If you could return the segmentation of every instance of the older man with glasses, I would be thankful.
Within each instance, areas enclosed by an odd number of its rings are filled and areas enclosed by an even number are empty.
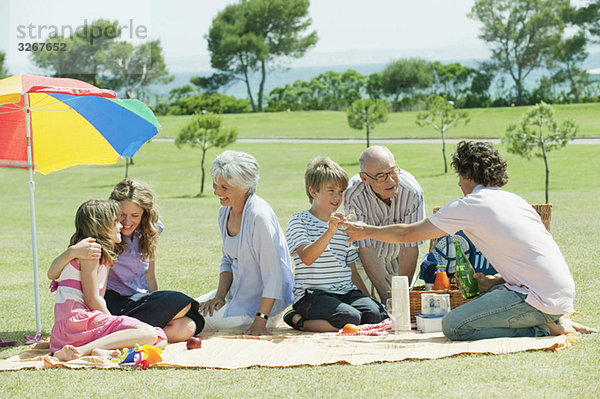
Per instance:
[[[350,180],[348,187],[344,193],[344,204],[346,213],[354,212],[357,220],[371,225],[382,226],[398,223],[413,223],[425,219],[424,196],[422,188],[410,173],[397,167],[393,154],[388,148],[381,146],[371,146],[359,156],[360,173]],[[366,239],[358,242],[359,255],[362,265],[358,271],[364,276],[365,272],[384,304],[391,286],[391,278],[396,275],[408,276],[409,280],[413,279],[419,252],[418,247],[420,243],[400,244],[392,244]]]

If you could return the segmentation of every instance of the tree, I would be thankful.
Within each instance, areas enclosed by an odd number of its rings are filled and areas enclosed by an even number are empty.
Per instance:
[[[600,42],[600,0],[595,0],[587,3],[579,8],[571,7],[564,10],[563,16],[565,20],[569,22],[574,26],[584,29],[588,32],[594,42]]]
[[[596,42],[600,42],[600,1],[596,0],[597,1],[591,3],[588,10],[584,10],[587,14],[591,16],[592,23],[590,25],[589,31],[591,35],[596,37]]]
[[[49,46],[62,43],[66,44],[66,51],[31,51],[32,62],[54,77],[70,77],[82,80],[100,87],[108,87],[116,91],[123,90],[128,98],[138,98],[142,88],[156,82],[167,83],[173,79],[168,74],[159,40],[151,41],[135,46],[130,43],[116,40],[120,37],[121,32],[118,21],[111,21],[100,19],[85,25],[79,30],[66,37],[55,35],[48,38],[45,43]]]
[[[175,103],[184,98],[194,94],[196,90],[192,85],[186,83],[186,85],[173,88],[169,91],[168,100],[171,103]]]
[[[169,76],[162,52],[162,48],[159,40],[155,40],[135,46],[127,42],[115,42],[111,47],[108,53],[107,61],[103,67],[108,73],[108,77],[103,79],[111,89],[116,91],[124,90],[127,98],[137,98],[140,89],[156,82],[167,83],[173,80],[174,76]]]
[[[199,113],[206,113],[206,112],[219,114],[234,113],[241,113],[248,112],[249,108],[248,100],[243,99],[239,99],[235,97],[217,93],[201,93],[184,97],[169,104],[169,113],[175,115],[191,115]]]
[[[320,103],[319,109],[330,110],[342,110],[346,109],[355,101],[361,98],[365,83],[365,78],[359,73],[354,70],[350,69],[342,73],[332,71],[328,71],[319,75],[315,78],[311,79],[309,86],[313,98],[313,102]]]
[[[108,54],[112,45],[121,32],[117,21],[111,22],[103,19],[99,19],[83,26],[80,31],[75,32],[67,37],[53,35],[46,40],[46,44],[66,44],[66,51],[31,51],[32,61],[39,67],[56,77],[70,77],[82,80],[97,86],[102,86],[100,76],[103,71],[103,67],[108,59]],[[103,32],[98,36],[96,32]]]
[[[0,49],[0,79],[7,77],[9,74],[8,69],[4,66],[5,58],[6,54],[2,51]]]
[[[219,88],[228,86],[233,79],[233,75],[226,73],[214,73],[208,77],[196,76],[190,78],[190,82],[199,88],[209,93],[213,93],[218,92]]]
[[[548,67],[553,70],[553,74],[550,78],[553,84],[558,85],[566,83],[569,87],[568,95],[571,95],[575,103],[579,102],[581,94],[589,84],[589,76],[582,66],[588,55],[586,49],[590,38],[587,36],[594,36],[594,23],[599,23],[600,17],[599,11],[600,0],[580,8],[568,7],[564,8],[562,14],[562,19],[568,28],[564,31],[571,33],[569,37],[561,37],[552,50],[552,58],[548,64]]]
[[[586,51],[587,44],[587,40],[582,30],[572,37],[560,40],[553,49],[553,59],[548,65],[555,70],[551,78],[554,84],[567,83],[570,89],[568,94],[572,95],[575,103],[579,103],[580,95],[589,83],[589,75],[581,66],[588,55]]]
[[[445,95],[449,99],[455,101],[461,100],[469,92],[469,88],[477,71],[469,67],[464,66],[459,63],[442,64],[441,62],[437,61],[430,64],[434,73],[436,85],[440,87],[436,92],[440,95]]]
[[[566,146],[569,141],[574,139],[576,135],[578,127],[571,119],[567,119],[559,127],[554,118],[554,109],[549,105],[542,102],[528,112],[524,114],[519,124],[512,123],[507,127],[505,136],[501,141],[508,145],[508,151],[530,160],[532,154],[537,157],[543,158],[545,166],[545,200],[547,204],[549,200],[549,169],[547,157],[547,153],[552,150]]]
[[[304,110],[345,110],[355,101],[362,98],[365,94],[369,94],[367,78],[351,68],[343,72],[328,71],[321,74],[307,82],[298,80],[291,85],[287,84],[283,87],[279,87],[272,90],[267,98],[267,111]]]
[[[381,75],[381,84],[384,94],[388,95],[392,98],[393,110],[396,111],[399,98],[404,94],[411,93],[417,89],[423,89],[431,87],[434,81],[432,69],[429,63],[423,59],[411,58],[409,59],[401,59],[394,61],[387,65]]]
[[[458,110],[454,108],[454,103],[446,100],[446,97],[431,95],[426,100],[426,111],[418,113],[416,122],[420,127],[431,125],[435,129],[441,133],[442,141],[442,151],[444,166],[444,173],[448,172],[447,160],[445,152],[445,135],[448,129],[457,124],[462,120],[466,126],[470,120],[467,112],[463,110]]]
[[[266,111],[273,112],[300,110],[302,105],[299,98],[298,93],[295,86],[307,82],[301,81],[296,81],[293,85],[287,84],[283,87],[277,87],[272,90],[266,98],[267,104]]]
[[[489,106],[490,102],[490,88],[493,77],[493,73],[488,70],[487,66],[484,62],[474,74],[469,90],[465,97],[464,104],[465,107],[480,107]]]
[[[509,73],[515,85],[517,92],[517,105],[523,105],[524,87],[524,81],[533,70],[544,65],[551,55],[552,49],[560,38],[565,26],[560,14],[569,4],[569,0],[477,0],[468,16],[479,21],[483,24],[480,36],[490,46],[492,53],[491,57],[493,62],[498,69]]]
[[[187,143],[193,148],[198,147],[202,150],[201,167],[201,187],[199,196],[203,195],[205,175],[205,161],[206,151],[211,147],[223,148],[236,141],[238,133],[237,129],[233,128],[225,129],[220,128],[222,121],[220,116],[211,113],[197,114],[193,115],[189,122],[184,126],[178,134],[175,140],[175,144],[180,148]]]
[[[354,129],[361,130],[366,128],[366,143],[367,149],[370,145],[370,129],[374,129],[376,125],[388,121],[389,104],[382,100],[376,99],[355,100],[348,109],[347,112],[347,118],[349,126]]]
[[[275,60],[287,57],[299,58],[304,55],[307,49],[315,45],[318,39],[315,31],[302,36],[311,24],[311,19],[307,17],[309,0],[242,0],[239,2],[228,6],[213,19],[206,37],[211,58],[211,66],[220,71],[235,76],[245,82],[248,95],[253,111],[262,112],[263,93],[268,70],[277,67]],[[250,80],[250,72],[260,72],[260,78],[257,101],[254,100]]]
[[[368,75],[366,79],[366,88],[365,86],[366,94],[372,99],[380,99],[384,96],[383,90],[381,73],[373,73]]]

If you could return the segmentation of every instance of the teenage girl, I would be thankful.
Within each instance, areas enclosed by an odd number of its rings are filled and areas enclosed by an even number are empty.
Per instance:
[[[76,214],[75,222],[76,230],[70,241],[71,246],[87,237],[92,237],[100,247],[100,258],[93,260],[75,258],[61,271],[57,286],[54,313],[55,320],[50,339],[50,349],[59,360],[66,361],[90,354],[105,357],[118,356],[118,348],[147,344],[162,346],[166,345],[166,337],[161,329],[156,329],[131,317],[125,316],[115,316],[110,313],[103,297],[105,291],[108,272],[116,260],[121,248],[121,225],[119,221],[120,207],[117,202],[110,200],[89,200],[81,205]]]
[[[175,291],[159,290],[155,263],[159,236],[164,227],[159,218],[155,193],[147,184],[135,179],[127,178],[117,184],[110,194],[110,199],[120,202],[120,221],[123,226],[121,232],[125,249],[118,258],[109,275],[105,297],[108,309],[114,314],[130,316],[156,327],[163,328],[170,342],[185,341],[202,331],[205,319],[198,313],[198,302],[185,294]],[[98,245],[90,238],[70,247],[53,262],[52,267],[66,264],[76,256],[93,258],[99,256]],[[56,278],[49,271],[48,278]]]

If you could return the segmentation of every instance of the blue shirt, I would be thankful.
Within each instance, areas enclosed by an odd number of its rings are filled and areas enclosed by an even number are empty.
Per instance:
[[[226,317],[243,315],[254,317],[263,297],[276,299],[270,314],[277,314],[293,303],[293,296],[292,291],[294,283],[290,257],[284,234],[280,226],[276,215],[266,201],[256,195],[251,195],[247,200],[242,213],[241,229],[237,236],[238,240],[238,257],[232,257],[224,249],[219,272],[233,272],[233,280],[230,288],[231,300],[226,310]],[[219,224],[223,241],[227,239],[227,221],[231,207],[227,206],[219,209]]]

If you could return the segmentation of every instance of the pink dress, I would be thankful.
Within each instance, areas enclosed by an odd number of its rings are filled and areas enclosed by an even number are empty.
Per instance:
[[[139,320],[126,316],[117,316],[109,315],[100,311],[89,309],[85,304],[81,281],[81,266],[72,260],[63,270],[59,278],[55,301],[54,312],[55,320],[50,339],[50,350],[54,353],[66,345],[81,346],[118,331],[132,328],[141,323]],[[106,281],[108,270],[105,264],[98,266],[98,281],[101,293]],[[159,335],[164,336],[163,330]]]

